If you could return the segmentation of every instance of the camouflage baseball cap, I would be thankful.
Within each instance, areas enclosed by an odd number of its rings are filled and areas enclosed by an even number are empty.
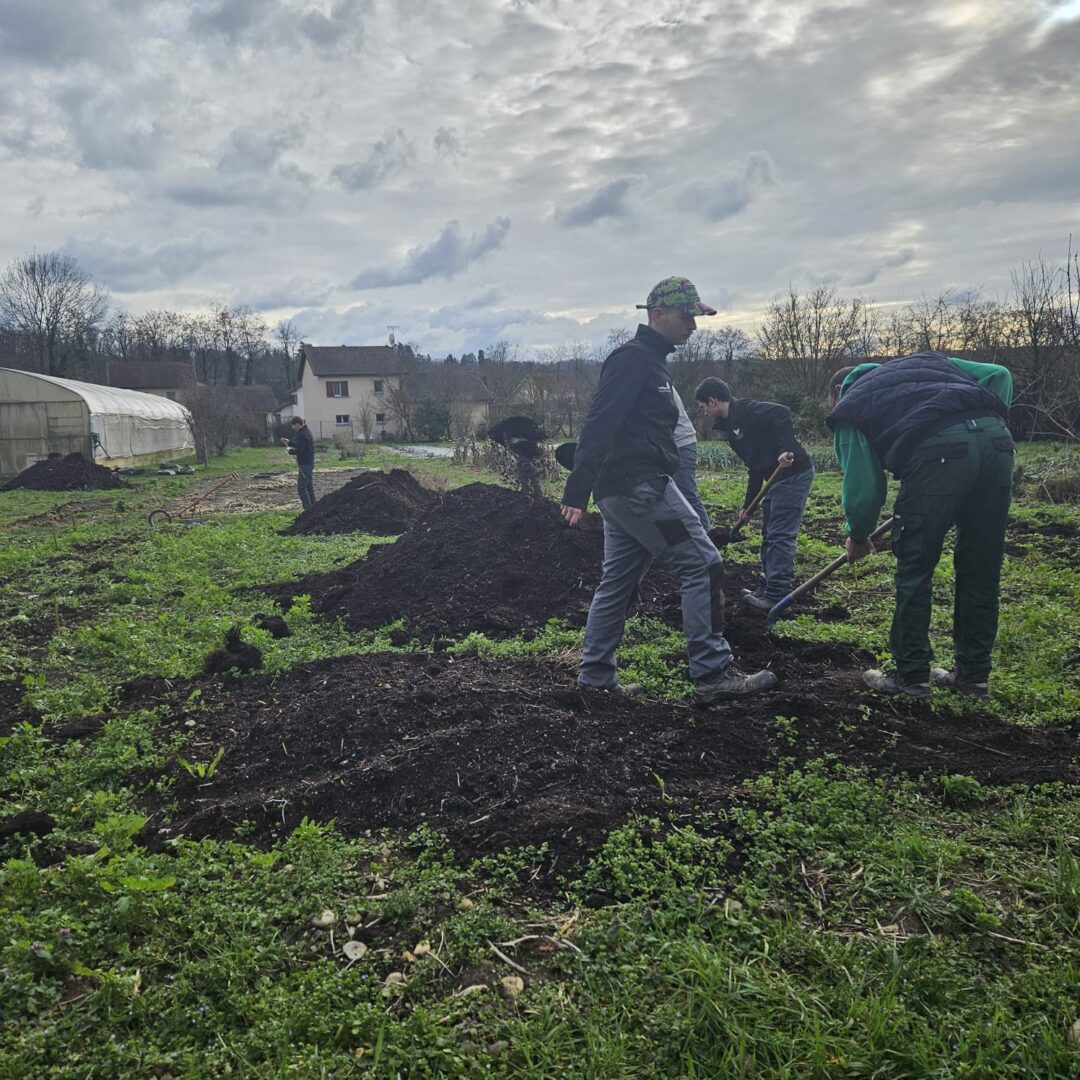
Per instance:
[[[675,308],[681,310],[684,314],[696,316],[718,314],[715,309],[702,303],[695,287],[688,278],[680,276],[672,276],[664,279],[655,285],[648,295],[646,303],[635,306],[640,309],[650,310],[654,308]]]

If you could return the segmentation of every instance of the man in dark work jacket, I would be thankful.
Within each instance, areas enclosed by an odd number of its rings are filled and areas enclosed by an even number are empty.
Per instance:
[[[593,494],[604,523],[604,558],[602,579],[594,594],[586,626],[578,685],[611,689],[619,686],[615,657],[634,587],[653,560],[680,574],[683,626],[695,699],[702,704],[748,695],[775,686],[776,676],[767,670],[745,677],[733,664],[731,648],[723,635],[722,561],[698,517],[671,479],[680,464],[673,434],[678,416],[666,363],[667,355],[687,340],[696,328],[695,315],[716,315],[715,310],[703,304],[690,280],[673,276],[658,283],[647,298],[648,326],[639,326],[636,336],[608,356],[578,440],[573,469],[565,487],[561,510],[568,524],[577,524]],[[622,688],[629,693],[641,690],[633,685]]]
[[[748,519],[746,509],[779,466],[784,469],[770,486],[762,501],[761,573],[756,589],[743,591],[744,602],[759,610],[768,611],[794,588],[796,541],[815,473],[810,456],[795,436],[790,410],[783,405],[747,399],[733,399],[728,385],[718,378],[708,378],[698,386],[695,395],[708,415],[714,419],[714,428],[724,432],[732,449],[748,468],[748,483],[739,522],[744,525]]]
[[[862,682],[879,693],[930,698],[930,683],[981,698],[987,697],[992,648],[997,634],[1000,577],[1012,484],[1014,444],[1006,424],[1013,386],[1008,369],[927,351],[878,365],[869,363],[837,372],[830,381],[830,399],[835,403],[825,422],[834,433],[837,458],[844,472],[843,495],[849,560],[853,562],[871,552],[866,538],[875,527],[886,496],[885,469],[900,478],[901,488],[895,503],[892,545],[896,558],[896,600],[889,643],[896,670],[891,675],[873,668],[864,673]],[[933,575],[949,529],[956,526],[954,555],[955,587],[953,629],[956,669],[931,668],[932,651],[929,636]]]
[[[281,443],[289,447],[289,453],[296,457],[298,469],[298,494],[304,510],[312,508],[316,501],[313,476],[315,460],[315,451],[313,435],[301,416],[294,416],[291,421],[292,438],[282,437]]]

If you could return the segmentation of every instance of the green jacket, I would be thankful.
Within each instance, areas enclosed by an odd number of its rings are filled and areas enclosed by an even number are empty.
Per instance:
[[[858,541],[865,540],[877,526],[887,492],[887,478],[880,459],[863,433],[851,425],[843,424],[836,429],[834,436],[835,453],[844,475],[842,498],[845,515],[845,532]],[[949,361],[966,375],[995,394],[1008,406],[1012,399],[1012,377],[1008,369],[996,364],[982,363],[949,357]],[[858,365],[844,380],[843,389],[878,364]]]

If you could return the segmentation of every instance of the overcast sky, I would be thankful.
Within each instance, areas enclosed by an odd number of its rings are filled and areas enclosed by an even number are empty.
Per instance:
[[[906,0],[824,3],[792,0],[37,0],[0,0],[0,267],[33,248],[73,253],[127,310],[199,308],[219,299],[294,320],[304,339],[317,344],[378,344],[395,323],[397,337],[441,356],[507,340],[528,347],[602,339],[611,327],[635,325],[634,307],[660,277],[686,273],[721,315],[700,325],[749,324],[779,292],[821,283],[883,302],[910,300],[952,286],[1004,297],[1011,267],[1039,255],[1063,259],[1068,232],[1080,230],[1080,0]]]

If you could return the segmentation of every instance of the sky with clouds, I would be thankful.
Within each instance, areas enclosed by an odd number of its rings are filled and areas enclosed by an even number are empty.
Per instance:
[[[486,0],[1,0],[0,19],[0,267],[31,249],[67,251],[129,311],[247,303],[273,321],[288,316],[312,344],[378,344],[393,324],[398,337],[434,354],[458,353],[504,340],[529,348],[602,341],[612,327],[631,326],[651,284],[669,274],[688,274],[723,322],[748,327],[774,296],[820,283],[882,302],[907,301],[952,286],[1004,297],[1011,267],[1040,255],[1059,260],[1080,220],[1080,0]]]

